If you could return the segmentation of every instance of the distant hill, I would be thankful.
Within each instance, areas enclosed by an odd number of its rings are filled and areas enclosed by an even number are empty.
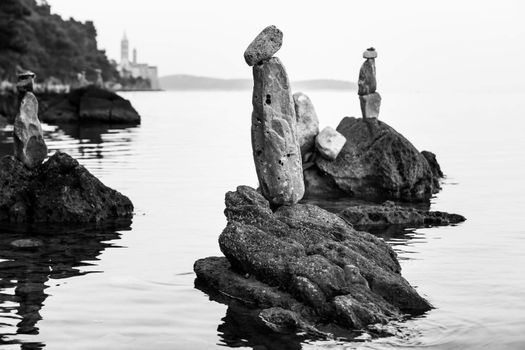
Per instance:
[[[253,88],[253,81],[250,79],[223,79],[179,74],[166,76],[160,78],[161,89],[168,90],[228,90],[232,91],[237,90],[249,90]],[[346,81],[325,79],[318,79],[316,80],[308,80],[292,82],[292,87],[295,91],[302,90],[354,90],[358,87],[356,83]]]

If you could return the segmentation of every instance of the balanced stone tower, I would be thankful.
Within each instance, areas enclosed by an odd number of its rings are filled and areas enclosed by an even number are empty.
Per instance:
[[[33,92],[33,81],[35,74],[28,71],[18,75],[17,87],[20,101],[19,110],[14,122],[14,151],[15,157],[21,161],[29,168],[33,168],[41,164],[47,155],[47,147],[44,141],[42,128],[38,116],[38,102]]]
[[[366,60],[361,67],[359,75],[358,86],[358,93],[360,100],[361,109],[363,118],[378,118],[381,102],[381,96],[376,91],[377,86],[376,77],[375,59],[377,56],[377,51],[372,47],[363,52],[363,56]]]
[[[274,26],[269,26],[262,31],[245,50],[244,57],[248,65],[253,67],[254,84],[252,101],[253,107],[251,132],[253,155],[257,174],[262,194],[272,205],[291,205],[296,203],[303,197],[305,189],[303,179],[301,152],[296,133],[296,115],[288,77],[285,69],[280,60],[273,56],[282,46],[283,33]]]

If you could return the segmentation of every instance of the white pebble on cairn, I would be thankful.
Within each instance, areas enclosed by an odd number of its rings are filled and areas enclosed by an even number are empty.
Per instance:
[[[335,160],[344,146],[346,142],[346,138],[340,133],[331,127],[327,126],[317,136],[315,141],[316,147],[319,153],[325,158],[329,160]]]

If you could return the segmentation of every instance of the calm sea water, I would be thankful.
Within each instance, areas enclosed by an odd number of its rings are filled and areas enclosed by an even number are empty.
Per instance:
[[[275,336],[251,324],[243,311],[208,300],[208,296],[194,287],[193,262],[199,258],[220,254],[217,239],[225,224],[223,199],[225,192],[241,184],[256,186],[256,178],[251,156],[250,135],[251,93],[247,92],[169,92],[125,94],[143,116],[143,125],[136,127],[45,127],[49,149],[69,152],[106,184],[129,196],[135,204],[136,214],[130,227],[125,224],[96,229],[88,227],[69,229],[63,234],[56,228],[37,227],[30,229],[44,245],[36,250],[15,250],[10,243],[29,234],[22,228],[2,227],[0,237],[0,341],[5,349],[212,349],[226,346],[259,349],[419,349],[525,349],[525,179],[524,94],[416,94],[384,93],[381,118],[406,136],[418,148],[435,152],[447,177],[442,190],[431,202],[432,209],[461,213],[469,219],[459,226],[410,230],[387,237],[400,256],[404,276],[437,308],[421,317],[393,325],[394,336],[377,339],[363,333],[356,339],[345,341],[316,341],[297,336]],[[322,124],[335,126],[343,116],[359,114],[358,100],[353,92],[314,92],[308,92],[315,105]],[[11,153],[10,128],[0,132],[0,154]]]

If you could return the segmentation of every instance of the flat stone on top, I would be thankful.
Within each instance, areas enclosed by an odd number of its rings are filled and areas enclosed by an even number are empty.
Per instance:
[[[282,45],[283,35],[282,31],[272,24],[261,31],[248,47],[244,53],[244,57],[246,62],[249,66],[253,66],[261,61],[269,59],[280,49]]]
[[[368,59],[372,59],[377,58],[377,51],[372,47],[363,52],[363,58]]]

